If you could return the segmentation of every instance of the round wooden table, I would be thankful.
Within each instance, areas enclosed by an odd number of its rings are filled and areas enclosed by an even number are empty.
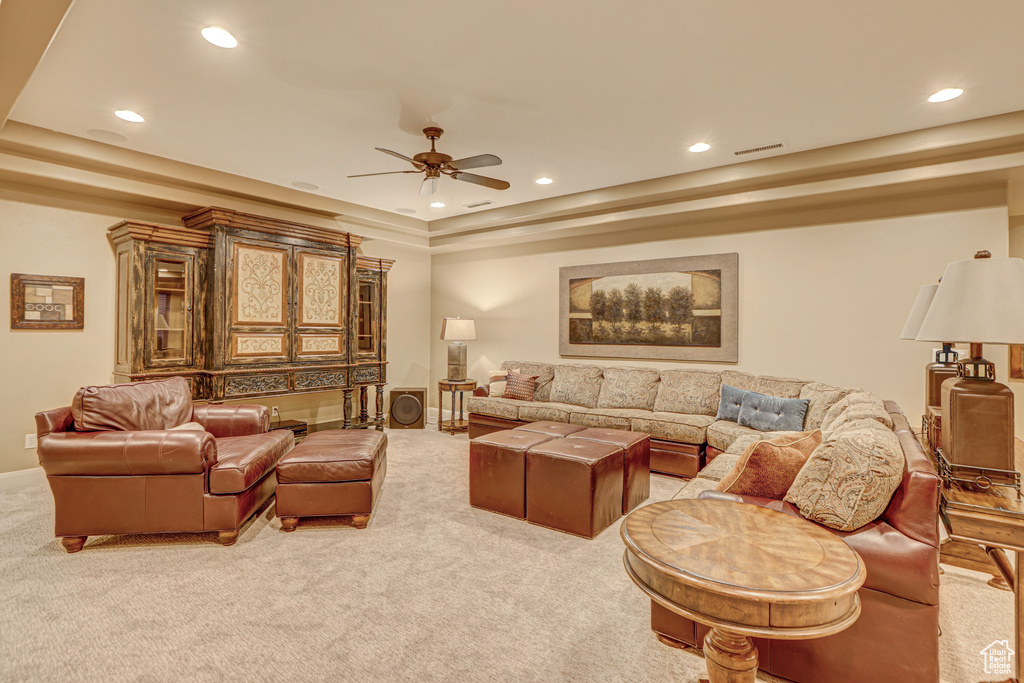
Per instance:
[[[620,529],[626,548],[624,563],[628,575],[651,599],[670,610],[712,627],[703,644],[710,683],[754,683],[758,664],[757,651],[748,636],[782,639],[806,639],[834,634],[850,626],[861,613],[857,591],[867,577],[864,563],[854,550],[833,534],[803,519],[751,504],[714,500],[666,500],[630,512]]]

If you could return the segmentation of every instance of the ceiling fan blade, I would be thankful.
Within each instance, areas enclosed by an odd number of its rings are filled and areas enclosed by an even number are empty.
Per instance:
[[[409,170],[403,171],[382,172],[352,175],[346,177],[350,178],[373,176],[391,174],[419,173],[421,171]]]
[[[498,157],[491,154],[483,154],[452,161],[448,163],[451,168],[457,170],[462,170],[466,169],[500,165],[503,161]]]
[[[422,164],[409,157],[385,148],[375,147],[375,149],[382,152],[403,160],[408,162],[419,168],[423,165]]]
[[[424,196],[429,195],[433,195],[436,191],[438,179],[437,177],[427,177],[422,181],[419,194]]]
[[[510,188],[510,183],[506,181],[491,178],[469,173],[458,172],[451,175],[455,179],[487,187],[498,190],[505,190]]]

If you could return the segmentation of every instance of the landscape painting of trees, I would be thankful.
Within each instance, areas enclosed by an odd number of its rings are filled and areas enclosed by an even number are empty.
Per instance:
[[[736,254],[719,255],[565,268],[561,268],[561,355],[588,355],[685,358],[716,360],[735,352],[736,336],[738,259]]]

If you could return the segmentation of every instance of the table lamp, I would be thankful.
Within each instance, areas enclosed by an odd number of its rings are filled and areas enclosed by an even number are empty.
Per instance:
[[[475,326],[473,319],[463,319],[457,317],[453,318],[444,318],[442,324],[441,339],[454,342],[448,346],[448,369],[447,380],[452,381],[466,380],[467,368],[467,347],[461,342],[466,341],[472,341],[476,339]]]
[[[926,407],[940,407],[941,395],[941,386],[944,380],[957,375],[957,352],[953,350],[951,342],[942,341],[942,349],[935,352],[934,361],[926,365]],[[939,285],[934,284],[921,287],[899,338],[903,340],[917,340],[918,333]]]
[[[988,251],[979,251],[972,260],[958,261],[948,265],[915,338],[920,341],[950,340],[970,344],[970,357],[957,362],[958,377],[946,379],[941,385],[941,405],[943,424],[939,460],[944,476],[976,484],[983,489],[994,484],[1014,486],[1020,494],[1020,474],[1015,470],[1014,451],[1014,417],[1013,394],[1008,387],[995,381],[995,365],[982,357],[984,343],[1009,344],[1021,343],[1024,338],[1024,260],[1013,258],[992,258]]]

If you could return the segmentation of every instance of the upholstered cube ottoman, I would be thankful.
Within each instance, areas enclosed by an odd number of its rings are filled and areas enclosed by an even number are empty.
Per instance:
[[[526,453],[531,448],[551,440],[556,437],[527,431],[515,430],[506,430],[480,436],[470,441],[470,465],[469,482],[471,506],[522,519],[526,517]]]
[[[366,528],[385,477],[387,437],[382,431],[350,429],[321,431],[310,435],[277,463],[276,513],[284,531],[293,531],[301,517],[320,516],[350,516],[354,527]]]
[[[529,522],[591,539],[621,516],[623,484],[623,449],[616,445],[583,439],[551,439],[532,447],[526,455],[526,518]]]
[[[543,421],[524,424],[513,429],[520,431],[526,431],[544,434],[554,437],[565,437],[578,432],[585,430],[583,426],[551,421]]]
[[[623,473],[622,514],[626,514],[649,497],[650,491],[650,436],[642,432],[602,428],[591,428],[568,434],[566,438],[573,439],[585,439],[614,445],[623,449],[624,454]]]

